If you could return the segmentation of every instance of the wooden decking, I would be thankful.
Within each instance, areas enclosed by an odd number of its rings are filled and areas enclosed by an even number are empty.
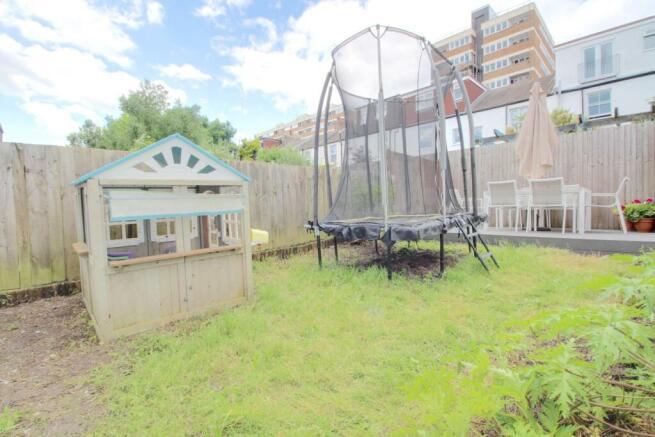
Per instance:
[[[646,233],[630,232],[624,235],[621,231],[605,230],[599,230],[589,231],[584,234],[575,234],[568,232],[562,235],[559,230],[540,232],[533,232],[502,230],[490,228],[485,230],[480,229],[481,234],[487,243],[492,244],[506,243],[518,245],[530,244],[540,246],[561,248],[583,253],[594,253],[603,254],[620,253],[637,254],[649,250],[655,250],[655,233]],[[457,241],[457,232],[450,232],[447,237],[451,241]]]

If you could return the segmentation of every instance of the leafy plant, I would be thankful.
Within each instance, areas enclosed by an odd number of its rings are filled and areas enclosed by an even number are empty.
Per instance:
[[[655,205],[652,198],[647,198],[646,200],[642,201],[638,199],[633,200],[630,204],[622,206],[626,220],[634,223],[638,221],[643,218],[655,218]]]
[[[310,165],[309,161],[305,159],[297,149],[290,147],[275,147],[277,148],[265,149],[261,149],[257,156],[257,161],[270,162],[279,164],[294,165]]]
[[[552,111],[550,115],[551,119],[556,126],[564,126],[572,124],[576,124],[578,121],[578,117],[566,109],[561,107],[557,107]]]

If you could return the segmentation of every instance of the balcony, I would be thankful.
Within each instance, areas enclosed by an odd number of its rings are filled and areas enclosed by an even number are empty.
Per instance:
[[[591,82],[613,77],[618,75],[620,70],[620,58],[619,53],[611,56],[598,59],[593,62],[585,62],[578,64],[578,77],[580,83]]]

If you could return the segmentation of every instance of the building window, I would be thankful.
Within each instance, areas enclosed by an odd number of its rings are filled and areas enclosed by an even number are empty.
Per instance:
[[[433,107],[433,94],[432,90],[426,90],[428,91],[423,91],[419,93],[417,97],[416,108],[417,111],[422,111]]]
[[[611,75],[614,71],[613,53],[612,42],[608,42],[595,46],[585,48],[583,52],[584,62],[584,79],[592,79],[598,76],[605,75]]]
[[[459,86],[455,85],[453,85],[452,92],[453,97],[455,101],[460,101],[464,98],[463,97],[462,91]]]
[[[452,128],[452,141],[453,145],[459,145],[460,143],[460,139],[459,130],[458,128],[454,128],[453,130]]]
[[[510,125],[516,129],[519,129],[524,119],[527,112],[527,106],[522,106],[510,109],[509,110],[509,117]]]
[[[332,165],[336,164],[337,158],[337,144],[331,144],[329,147],[329,163]]]
[[[435,127],[434,123],[428,123],[419,125],[419,146],[421,150],[433,150],[435,147]]]
[[[655,49],[655,27],[647,30],[644,35],[644,49],[647,50]]]
[[[111,248],[116,247],[121,247],[139,245],[144,241],[143,234],[143,223],[135,221],[128,221],[124,222],[110,223],[107,229],[108,233],[107,242],[107,247]]]
[[[589,93],[587,98],[588,100],[588,112],[590,118],[600,117],[604,116],[611,115],[611,90],[609,89],[599,91],[590,93]]]

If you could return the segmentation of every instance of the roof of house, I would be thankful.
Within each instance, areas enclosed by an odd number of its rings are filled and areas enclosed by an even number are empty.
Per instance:
[[[534,82],[539,82],[543,90],[549,95],[553,92],[555,85],[555,77],[552,75],[546,77],[534,80],[525,80],[518,83],[495,89],[490,89],[485,92],[472,104],[474,112],[477,112],[503,106],[521,102],[529,100],[530,90]]]
[[[108,163],[74,180],[71,185],[79,185],[102,174],[120,178],[126,175],[138,175],[139,179],[145,180],[156,178],[160,172],[174,172],[176,179],[187,178],[205,179],[212,180],[227,173],[244,181],[249,182],[250,178],[182,135],[177,132],[148,146],[133,152],[117,160]]]

